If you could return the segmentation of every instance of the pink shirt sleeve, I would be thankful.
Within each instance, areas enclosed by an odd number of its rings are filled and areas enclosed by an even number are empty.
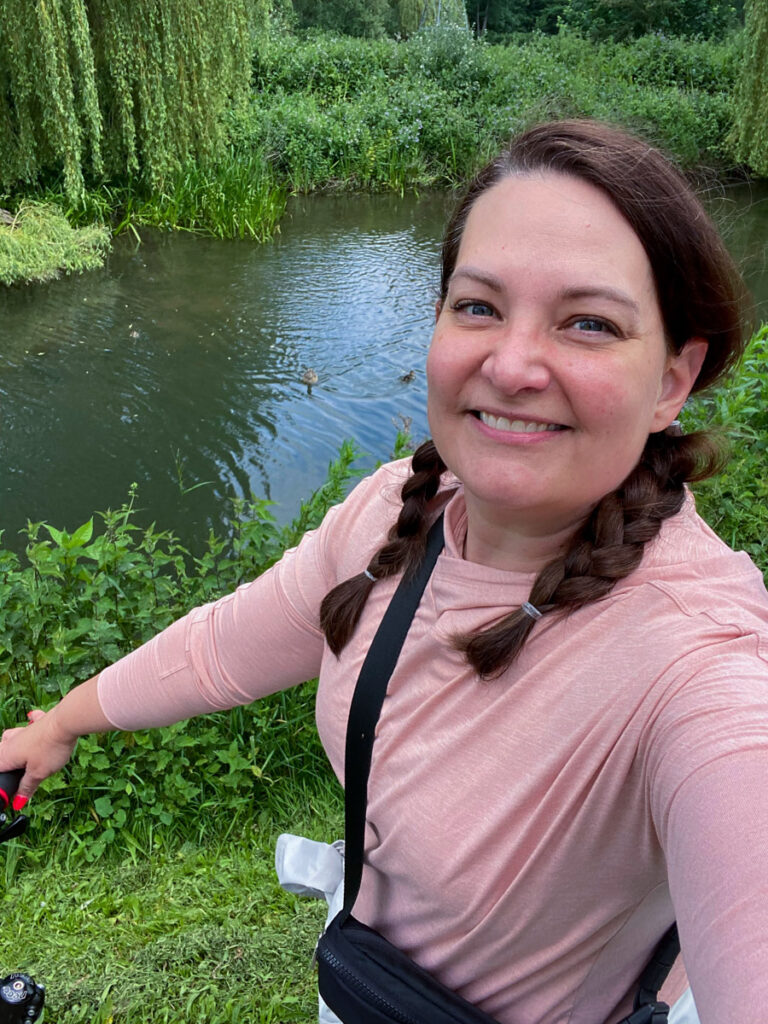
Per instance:
[[[193,610],[157,636],[101,673],[97,689],[104,713],[116,728],[131,730],[165,725],[203,713],[234,707],[318,676],[325,640],[318,624],[321,599],[336,583],[364,569],[396,512],[398,502],[389,499],[398,493],[404,471],[403,464],[394,463],[362,481],[342,504],[331,509],[318,529],[305,535],[297,547],[286,552],[280,561],[260,577],[215,602]]]
[[[752,635],[724,644],[722,650],[699,666],[697,654],[678,667],[678,686],[657,713],[647,759],[652,814],[667,860],[670,890],[681,938],[685,965],[702,1024],[722,1024],[728,1020],[744,1024],[764,1024],[768,1003],[768,684],[765,673],[757,674],[765,662]]]

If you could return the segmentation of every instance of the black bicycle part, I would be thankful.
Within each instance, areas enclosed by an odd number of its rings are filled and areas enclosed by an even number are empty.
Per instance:
[[[0,980],[0,1024],[31,1024],[39,1018],[43,1010],[45,994],[44,986],[38,984],[28,975],[21,973],[13,973]]]

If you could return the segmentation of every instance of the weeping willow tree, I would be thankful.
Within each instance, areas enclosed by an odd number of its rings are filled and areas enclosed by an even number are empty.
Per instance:
[[[44,173],[62,173],[65,192],[74,200],[82,193],[85,179],[93,175],[121,179],[136,175],[155,188],[188,157],[213,158],[223,140],[222,111],[247,93],[250,68],[249,6],[246,0],[47,0],[0,0],[0,186],[8,190],[19,182],[32,183]]]
[[[750,166],[759,175],[768,177],[768,3],[764,0],[748,0],[745,9],[745,48],[736,97],[735,141],[737,158]]]
[[[468,27],[468,20],[464,0],[398,0],[397,9],[400,26],[400,30],[403,35],[410,35],[420,28],[438,26],[455,26]]]

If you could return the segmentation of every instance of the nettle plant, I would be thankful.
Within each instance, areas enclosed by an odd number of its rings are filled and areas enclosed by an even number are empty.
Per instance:
[[[695,491],[698,509],[717,533],[732,547],[747,551],[768,578],[768,477],[765,472],[768,461],[768,323],[762,325],[750,341],[738,370],[717,389],[688,402],[681,417],[686,430],[713,429],[720,433],[728,447],[730,456],[722,474],[696,485]]]
[[[326,482],[303,504],[296,518],[286,527],[278,526],[265,500],[235,500],[227,536],[210,535],[204,552],[197,557],[184,548],[171,532],[139,527],[135,521],[136,486],[121,509],[98,513],[71,533],[43,523],[28,523],[24,564],[14,552],[0,548],[0,685],[5,696],[0,705],[0,724],[5,728],[23,721],[30,707],[48,708],[76,684],[147,640],[196,605],[211,601],[264,571],[321,520],[328,508],[343,498],[353,475],[354,446],[347,441],[330,467]],[[143,847],[176,834],[187,838],[202,830],[206,814],[251,815],[279,778],[306,790],[317,790],[317,782],[330,776],[314,728],[313,684],[233,710],[142,733],[113,733],[81,739],[70,767],[45,783],[35,798],[34,821],[52,837],[67,835],[84,858],[94,860],[118,840],[121,849]]]

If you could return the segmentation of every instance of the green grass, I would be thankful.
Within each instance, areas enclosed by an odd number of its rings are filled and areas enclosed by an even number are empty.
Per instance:
[[[310,967],[311,953],[325,917],[325,903],[295,897],[279,889],[274,870],[274,847],[278,832],[287,829],[330,841],[343,833],[343,812],[338,798],[319,808],[291,799],[292,811],[281,826],[268,815],[227,836],[212,834],[204,844],[184,843],[178,847],[85,869],[69,862],[65,852],[7,884],[3,904],[4,924],[0,955],[3,970],[24,969],[47,987],[46,1020],[62,1024],[188,1024],[192,1021],[208,1024],[302,1024],[316,1019],[316,978]],[[35,827],[22,842],[35,843]]]

